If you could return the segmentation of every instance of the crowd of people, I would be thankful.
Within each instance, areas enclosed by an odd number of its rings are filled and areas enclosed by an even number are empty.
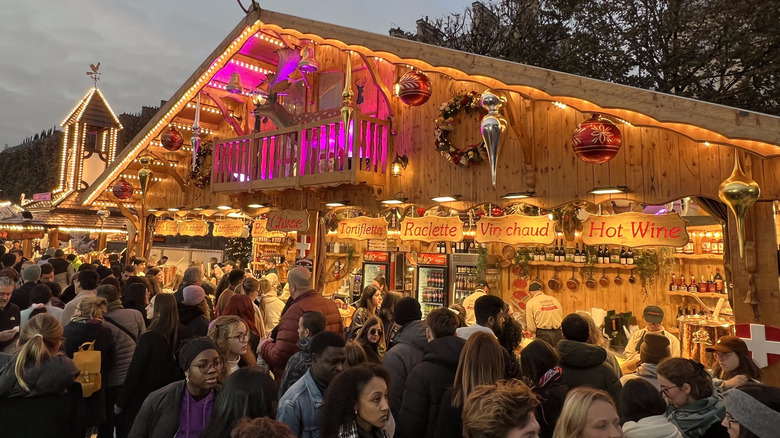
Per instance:
[[[647,326],[633,334],[625,351],[623,364],[605,347],[602,332],[587,313],[564,313],[559,302],[534,283],[525,315],[511,314],[506,303],[481,282],[465,304],[439,308],[424,316],[417,300],[390,292],[381,279],[366,287],[347,326],[336,303],[314,288],[310,272],[304,267],[292,268],[283,286],[275,271],[259,279],[227,262],[208,272],[194,264],[166,285],[160,267],[136,257],[129,265],[84,263],[75,268],[59,249],[38,261],[16,260],[17,254],[0,255],[0,412],[0,436],[184,437],[463,438],[738,437],[773,437],[780,417],[780,389],[761,384],[762,375],[741,339],[727,335],[708,348],[715,359],[712,369],[680,356],[679,341],[663,327],[664,311],[651,305],[642,313]],[[46,419],[31,418],[30,412],[45,413]]]

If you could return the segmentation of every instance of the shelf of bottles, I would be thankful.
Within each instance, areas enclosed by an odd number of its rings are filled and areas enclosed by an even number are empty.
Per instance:
[[[704,260],[717,261],[721,261],[724,251],[724,243],[722,234],[720,232],[702,231],[689,231],[690,238],[688,243],[682,247],[675,248],[675,257],[682,259]]]
[[[345,257],[350,251],[355,252],[354,244],[349,243],[345,243],[337,241],[326,242],[326,252],[327,256],[341,257]]]
[[[719,268],[716,268],[715,273],[707,278],[701,277],[697,283],[696,276],[690,276],[690,282],[687,282],[684,274],[680,274],[679,280],[673,272],[668,291],[671,295],[679,295],[684,296],[688,294],[692,294],[700,297],[717,298],[724,297],[727,291]]]
[[[679,278],[674,272],[668,287],[668,295],[688,297],[709,298],[715,299],[725,297],[728,292],[719,265],[722,265],[724,246],[722,233],[709,230],[689,230],[690,241],[683,247],[676,248],[674,257],[680,260],[681,264]],[[713,272],[709,265],[716,265]],[[697,271],[701,275],[695,276],[693,271]],[[686,267],[685,263],[692,263]],[[685,273],[689,273],[687,279]]]
[[[530,260],[529,264],[533,266],[558,266],[575,267],[585,265],[588,261],[588,257],[595,255],[595,268],[615,268],[634,269],[634,253],[631,247],[610,247],[606,245],[595,247],[595,254],[584,244],[580,250],[580,244],[566,246],[563,240],[556,241],[554,246],[534,246],[529,249]]]
[[[281,263],[281,259],[282,255],[279,251],[279,247],[284,242],[284,238],[280,237],[274,237],[270,238],[266,237],[255,237],[253,240],[253,253],[252,272],[255,277],[259,278],[262,274],[265,268],[265,260],[270,259],[274,260],[277,264]]]
[[[469,266],[458,266],[455,273],[454,302],[460,303],[475,290],[478,278],[477,273],[477,268]]]
[[[445,295],[444,291],[446,286],[444,283],[445,279],[443,273],[439,272],[432,272],[428,273],[425,285],[420,292],[423,304],[431,304],[439,307],[444,304]]]

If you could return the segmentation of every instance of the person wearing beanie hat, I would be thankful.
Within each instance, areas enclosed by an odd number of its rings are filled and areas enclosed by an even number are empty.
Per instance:
[[[715,345],[706,348],[707,352],[713,353],[715,360],[713,364],[712,369],[715,385],[725,390],[739,387],[749,382],[760,383],[763,378],[762,371],[750,355],[747,345],[744,340],[738,337],[729,335],[720,337]]]
[[[554,348],[563,337],[561,330],[561,324],[564,317],[561,304],[556,298],[545,294],[541,283],[537,281],[533,281],[529,286],[529,292],[532,298],[526,303],[526,329],[531,333],[535,335],[536,339],[541,339],[546,341]]]
[[[202,287],[195,285],[185,286],[182,292],[183,296],[183,301],[177,305],[181,324],[185,325],[191,332],[194,336],[206,336],[208,332],[209,318],[210,312],[205,299],[206,295]]]
[[[179,363],[184,372],[186,379],[172,383],[151,393],[144,402],[133,424],[129,436],[142,438],[182,436],[198,437],[205,429],[211,416],[218,390],[217,379],[223,365],[216,344],[208,337],[197,337],[186,343],[179,352]]]
[[[411,297],[404,297],[394,305],[394,314],[395,322],[401,326],[394,338],[392,347],[386,352],[383,365],[390,375],[390,393],[388,398],[391,413],[397,418],[401,408],[403,395],[406,385],[406,379],[414,367],[422,362],[423,354],[428,342],[426,334],[426,323],[421,320],[422,314],[419,302]]]
[[[30,294],[32,290],[37,284],[40,279],[41,273],[41,267],[37,265],[31,265],[23,269],[21,275],[23,283],[20,287],[14,290],[10,302],[17,305],[21,309],[27,309],[30,305]]]
[[[103,279],[113,276],[113,273],[110,268],[109,268],[105,266],[101,265],[96,268],[96,271],[98,274],[101,282]]]
[[[730,438],[772,438],[778,436],[777,428],[780,423],[780,389],[756,383],[749,383],[741,387],[728,390],[723,393],[722,399],[726,409],[726,415],[721,424],[727,428]]]
[[[621,379],[621,383],[624,384],[631,379],[641,378],[654,385],[657,390],[661,390],[658,381],[656,369],[657,365],[663,360],[670,357],[669,339],[658,333],[647,333],[640,348],[640,364],[634,373],[624,375]]]
[[[643,316],[646,322],[646,327],[633,332],[624,350],[624,356],[626,360],[623,366],[624,372],[631,370],[640,360],[639,356],[640,348],[646,334],[651,333],[658,333],[668,338],[671,357],[680,357],[681,352],[680,343],[677,337],[665,330],[663,326],[664,312],[660,307],[653,305],[648,305],[643,312]]]
[[[477,281],[475,291],[464,299],[462,303],[466,310],[466,324],[469,326],[476,324],[476,318],[474,310],[476,301],[477,299],[490,293],[490,288],[488,283],[484,280]]]

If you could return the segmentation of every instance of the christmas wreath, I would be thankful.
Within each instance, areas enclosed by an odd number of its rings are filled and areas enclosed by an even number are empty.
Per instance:
[[[459,149],[449,140],[449,136],[453,130],[454,117],[463,111],[468,115],[475,113],[483,115],[488,112],[480,105],[480,93],[472,91],[459,93],[439,107],[440,114],[435,123],[436,149],[450,161],[457,165],[467,167],[471,165],[481,163],[486,155],[485,144],[481,142],[475,145],[468,145]]]
[[[189,173],[189,181],[194,183],[195,186],[202,189],[210,185],[211,176],[212,172],[211,165],[213,150],[213,142],[209,141],[204,141],[198,149],[195,164],[195,168]]]

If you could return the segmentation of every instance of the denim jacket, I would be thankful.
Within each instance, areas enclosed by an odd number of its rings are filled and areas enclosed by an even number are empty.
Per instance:
[[[318,426],[318,411],[323,402],[323,396],[309,369],[303,376],[288,389],[280,400],[276,419],[289,427],[293,436],[300,438],[320,438],[320,432]]]

